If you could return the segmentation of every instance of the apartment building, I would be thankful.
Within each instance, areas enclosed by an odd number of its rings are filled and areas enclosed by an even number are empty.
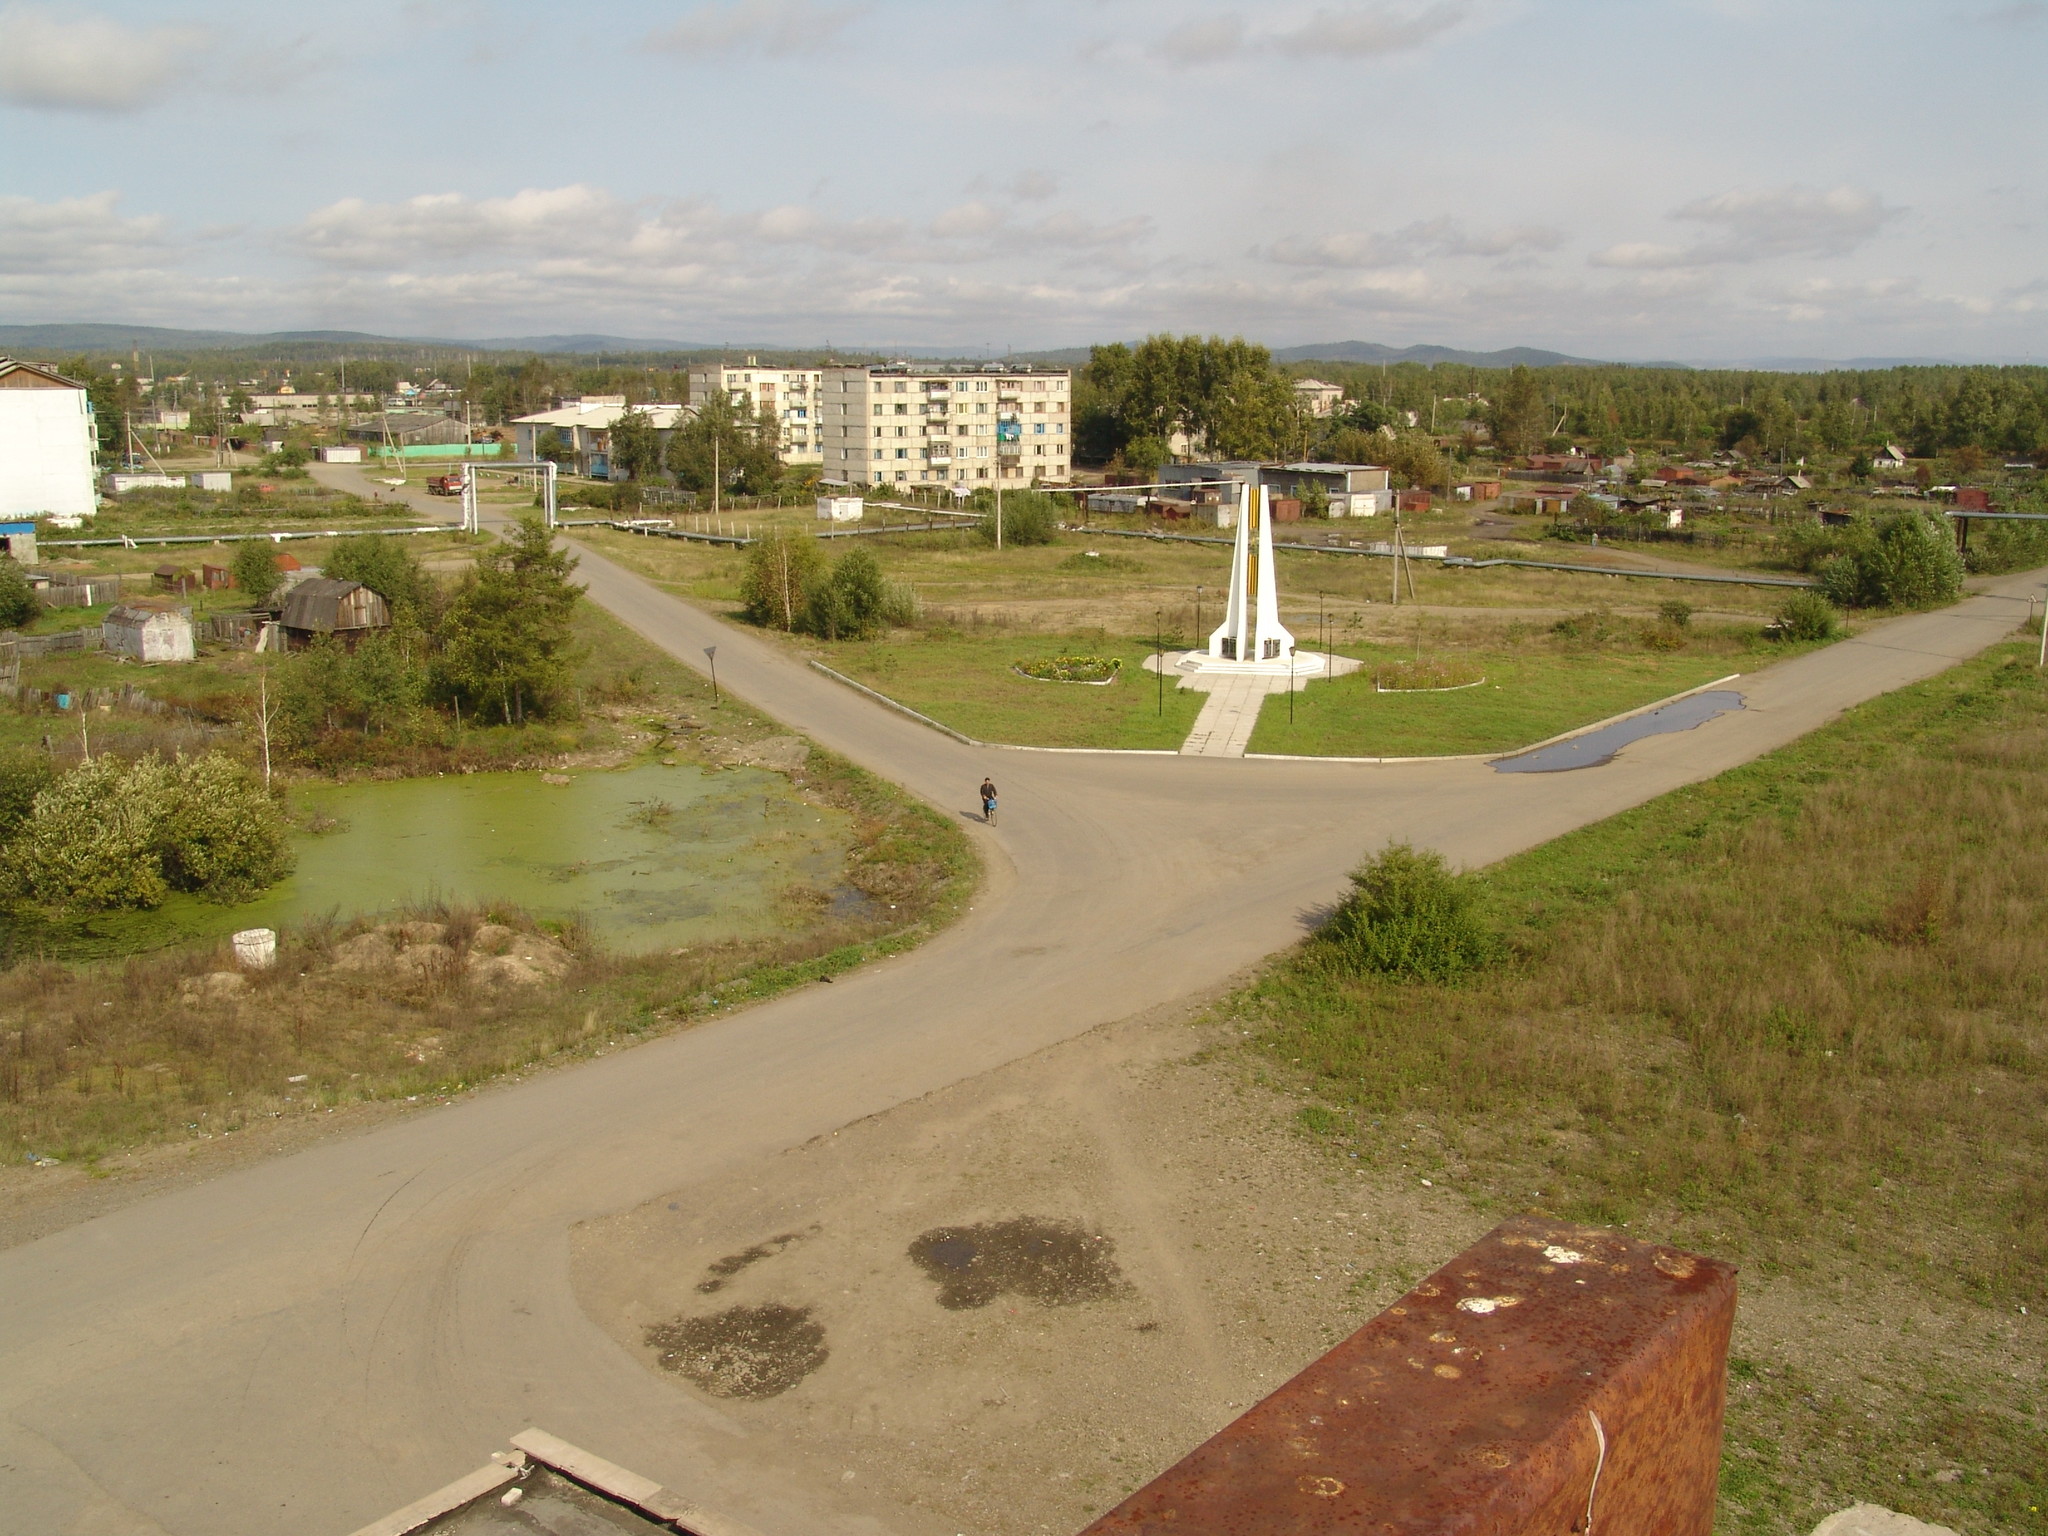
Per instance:
[[[834,483],[1025,487],[1035,482],[1065,482],[1070,476],[1073,426],[1071,376],[1069,370],[991,365],[952,370],[892,365],[826,368],[822,384],[823,478]]]
[[[688,372],[688,402],[694,411],[711,398],[714,390],[724,389],[735,405],[751,404],[758,421],[773,424],[778,455],[787,464],[820,464],[822,457],[819,411],[821,369],[761,367],[753,356],[743,362],[694,365]]]

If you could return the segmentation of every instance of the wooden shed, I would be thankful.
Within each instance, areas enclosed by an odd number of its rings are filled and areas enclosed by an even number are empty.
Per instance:
[[[314,577],[295,584],[284,593],[280,622],[289,646],[300,649],[324,634],[336,636],[351,648],[367,633],[388,628],[392,619],[385,599],[359,582]]]

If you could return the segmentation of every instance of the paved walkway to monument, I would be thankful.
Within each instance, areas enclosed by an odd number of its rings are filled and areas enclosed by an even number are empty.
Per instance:
[[[1266,698],[1323,679],[1320,671],[1315,677],[1232,673],[1185,673],[1177,669],[1186,652],[1167,652],[1164,660],[1171,676],[1177,678],[1179,686],[1210,695],[1179,751],[1183,756],[1244,757]],[[1362,663],[1342,656],[1329,656],[1331,676],[1356,671]],[[1145,659],[1145,670],[1158,670],[1158,656]]]

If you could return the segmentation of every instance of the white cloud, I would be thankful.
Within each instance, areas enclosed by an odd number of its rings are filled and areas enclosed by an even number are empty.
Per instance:
[[[2007,29],[2016,29],[2036,25],[2048,20],[2048,0],[2015,0],[2015,2],[1996,6],[1972,15],[1967,20],[1976,25]]]
[[[105,17],[28,5],[10,5],[0,10],[0,98],[22,106],[108,112],[134,110],[162,98],[190,57],[206,43],[207,34],[194,27],[168,26],[139,29]]]
[[[1262,253],[1270,260],[1287,265],[1361,270],[1384,269],[1409,264],[1425,257],[1501,257],[1556,249],[1562,242],[1562,232],[1548,226],[1518,225],[1478,231],[1468,230],[1459,220],[1444,217],[1413,223],[1395,231],[1383,233],[1343,233],[1281,239]]]
[[[31,273],[91,274],[157,264],[170,252],[163,217],[154,215],[127,217],[117,212],[118,193],[108,191],[88,196],[45,203],[21,196],[0,196],[0,270],[12,275]]]
[[[1239,54],[1245,47],[1246,28],[1242,18],[1228,13],[1185,21],[1164,35],[1154,46],[1154,52],[1171,63],[1182,66],[1218,62]]]
[[[1027,170],[1017,175],[1009,184],[1007,189],[1011,196],[1021,200],[1038,201],[1049,199],[1057,194],[1058,182],[1052,175],[1039,171]]]
[[[957,206],[939,215],[931,224],[931,234],[945,239],[974,237],[990,234],[1003,224],[1006,215],[982,202],[976,201]]]
[[[816,52],[833,42],[866,8],[862,6],[826,6],[811,0],[730,0],[726,4],[704,3],[686,12],[673,23],[648,35],[646,45],[652,50],[687,56],[708,56],[758,50],[774,58]]]
[[[1158,39],[1150,51],[1174,66],[1216,64],[1252,52],[1275,52],[1294,58],[1365,58],[1419,47],[1463,22],[1471,12],[1473,0],[1430,0],[1422,5],[1376,2],[1319,9],[1303,20],[1254,32],[1239,14],[1224,12],[1185,20]]]
[[[1379,4],[1320,10],[1301,26],[1277,34],[1273,41],[1282,51],[1299,56],[1364,57],[1416,48],[1460,24],[1470,12],[1465,0],[1437,0],[1420,8]]]
[[[343,199],[309,214],[290,239],[305,254],[338,266],[375,267],[512,250],[557,251],[628,242],[641,236],[633,210],[602,191],[581,184],[552,189],[525,189],[509,197],[471,200],[458,193],[425,194],[394,204],[370,204],[359,198]]]
[[[1905,210],[1887,206],[1877,194],[1845,185],[1827,191],[1797,186],[1760,191],[1732,191],[1697,200],[1674,210],[1670,217],[1718,230],[1718,237],[1683,246],[1646,242],[1623,242],[1596,253],[1590,259],[1595,266],[1646,270],[1747,263],[1789,256],[1840,257],[1851,253],[1874,237]]]

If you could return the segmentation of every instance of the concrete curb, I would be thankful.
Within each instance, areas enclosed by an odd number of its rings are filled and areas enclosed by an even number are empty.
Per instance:
[[[999,745],[980,741],[954,729],[839,672],[812,658],[808,664],[817,671],[883,705],[888,708],[939,732],[963,744],[975,747],[987,747]]]

